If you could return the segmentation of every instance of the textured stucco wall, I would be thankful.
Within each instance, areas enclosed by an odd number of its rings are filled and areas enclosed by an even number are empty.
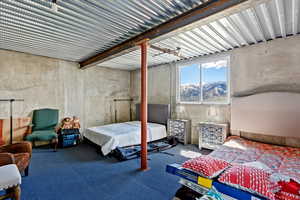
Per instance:
[[[300,90],[300,36],[295,36],[284,39],[280,39],[247,47],[236,49],[225,54],[230,55],[231,94],[251,90],[263,87],[265,90],[277,88],[287,90]],[[202,121],[225,122],[230,122],[230,105],[206,105],[184,104],[176,104],[176,64],[169,64],[149,69],[148,87],[149,89],[149,103],[171,103],[172,109],[172,117],[177,118],[190,119],[192,122],[192,143],[198,143],[198,139],[197,124]],[[131,73],[131,92],[137,102],[139,101],[140,87],[139,89],[140,72],[138,70]],[[200,61],[202,58],[198,58]]]
[[[60,109],[60,117],[75,115],[79,116],[84,127],[114,122],[114,110],[116,105],[118,112],[118,121],[125,121],[129,119],[129,106],[128,102],[113,103],[113,98],[127,98],[131,96],[139,103],[140,85],[140,78],[139,71],[132,72],[95,67],[85,70],[79,70],[76,63],[10,51],[0,50],[0,98],[24,98],[26,102],[16,102],[14,108],[15,117],[29,116],[33,109],[48,107]],[[268,89],[279,87],[288,90],[300,90],[300,37],[296,36],[285,39],[280,39],[234,50],[227,53],[231,58],[231,94],[255,89],[264,86]],[[171,64],[149,69],[148,83],[149,103],[170,103],[172,107],[172,118],[184,118],[192,120],[192,141],[196,144],[198,137],[196,127],[199,121],[230,122],[230,105],[198,105],[176,104],[176,65]],[[9,108],[7,103],[0,103],[0,118],[8,117]]]
[[[130,98],[130,72],[121,70],[114,70],[106,68],[99,68],[95,67],[88,69],[84,70],[84,90],[83,94],[86,102],[84,108],[87,122],[88,126],[92,126],[101,124],[105,124],[114,122],[115,116],[114,114],[115,106],[117,107],[117,118],[118,122],[123,121],[129,121],[129,102],[120,102],[114,103],[113,100],[115,98]]]
[[[164,65],[164,66],[153,68],[149,68],[148,71],[148,100],[149,102],[154,103],[169,104],[170,103],[171,89],[171,77],[172,75],[170,69],[174,65]],[[139,101],[140,99],[140,72],[141,71],[137,70],[132,72],[131,85],[131,94],[134,99],[134,100]]]
[[[80,117],[83,128],[90,126],[114,122],[114,107],[113,98],[128,98],[130,95],[130,72],[126,71],[95,67],[87,70],[80,70],[76,63],[11,51],[0,50],[0,98],[24,98],[25,102],[16,102],[14,108],[14,115],[20,117],[31,115],[32,110],[39,108],[56,108],[60,110],[60,117],[76,115]],[[119,111],[118,120],[124,121],[129,119],[129,114],[128,103],[124,102],[116,105]],[[0,118],[7,118],[9,115],[9,108],[8,103],[1,102],[0,105]]]
[[[267,90],[272,90],[278,88],[281,90],[300,90],[300,36],[294,36],[284,39],[278,39],[267,43],[263,43],[244,48],[237,49],[232,52],[231,59],[232,70],[231,75],[232,94],[263,87]]]

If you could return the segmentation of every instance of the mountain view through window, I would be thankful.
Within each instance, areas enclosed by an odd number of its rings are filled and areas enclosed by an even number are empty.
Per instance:
[[[227,60],[216,60],[218,61],[198,64],[194,64],[180,67],[180,102],[211,103],[228,103],[228,65]]]

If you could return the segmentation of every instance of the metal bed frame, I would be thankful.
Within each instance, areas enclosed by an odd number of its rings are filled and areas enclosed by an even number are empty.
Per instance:
[[[267,199],[258,195],[245,191],[236,188],[225,184],[218,181],[216,178],[212,179],[207,178],[203,177],[196,173],[186,169],[182,168],[181,165],[177,164],[170,164],[166,166],[166,172],[176,176],[180,177],[180,179],[179,183],[203,195],[205,194],[213,187],[219,192],[225,196],[223,197],[228,199],[247,200],[267,200]]]

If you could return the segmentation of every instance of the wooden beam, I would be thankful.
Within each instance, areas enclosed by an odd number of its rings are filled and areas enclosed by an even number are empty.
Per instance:
[[[141,166],[140,170],[146,170],[148,169],[147,156],[147,118],[148,114],[147,105],[147,73],[148,69],[147,62],[147,55],[148,41],[144,41],[140,44],[141,50],[141,110],[141,115],[140,113],[141,119]]]
[[[98,64],[113,58],[121,55],[129,51],[129,49],[134,47],[137,42],[141,41],[146,38],[151,40],[161,36],[197,21],[217,13],[225,9],[230,8],[248,0],[210,0],[198,6],[191,10],[171,19],[170,20],[155,27],[122,43],[102,52],[99,53],[83,61],[79,62],[81,69],[90,67],[93,65]]]

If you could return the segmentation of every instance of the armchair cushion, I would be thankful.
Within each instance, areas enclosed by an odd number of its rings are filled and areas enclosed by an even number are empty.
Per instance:
[[[15,159],[13,154],[9,153],[0,153],[0,166],[2,166],[10,164],[15,164]]]
[[[31,141],[50,141],[57,138],[57,135],[55,131],[53,130],[38,130],[40,131],[35,131],[31,134],[26,136],[26,140]]]
[[[32,146],[30,142],[23,141],[21,142],[15,143],[10,145],[2,146],[0,148],[0,153],[4,153],[6,152],[14,154],[19,153],[28,153],[31,158],[32,150]]]
[[[32,129],[33,131],[42,130],[53,130],[56,125],[57,125],[58,121],[58,110],[54,109],[41,109],[39,110],[34,110],[33,114],[33,118],[32,123],[33,125]]]
[[[29,165],[32,151],[32,147],[30,142],[28,142],[24,141],[24,142],[17,143],[0,147],[0,166],[10,164],[16,164],[20,171],[25,171],[25,170]]]

